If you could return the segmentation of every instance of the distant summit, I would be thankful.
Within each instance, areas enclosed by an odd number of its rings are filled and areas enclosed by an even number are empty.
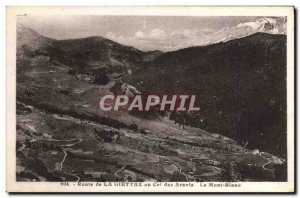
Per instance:
[[[257,32],[261,32],[273,34],[286,33],[284,32],[280,32],[279,28],[275,19],[269,18],[263,18],[254,22],[250,22],[242,23],[237,26],[237,28],[244,28],[248,30],[250,33],[250,31]]]
[[[27,49],[31,51],[35,51],[43,47],[48,45],[52,45],[55,40],[41,35],[37,32],[32,29],[27,27],[22,24],[17,24],[17,48],[19,49],[26,46]]]
[[[217,33],[216,37],[212,38],[211,40],[204,43],[201,45],[207,45],[215,43],[224,42],[248,36],[257,33],[279,34],[286,34],[286,29],[284,24],[279,24],[279,23],[276,19],[270,18],[262,18],[254,22],[249,22],[241,23],[234,27],[229,28],[225,28]]]
[[[49,57],[50,60],[55,61],[73,68],[76,72],[87,72],[93,70],[103,69],[108,71],[110,73],[127,73],[128,71],[137,70],[138,68],[143,62],[150,61],[161,55],[163,52],[157,51],[144,52],[133,47],[123,45],[100,36],[95,36],[83,38],[62,40],[58,40],[46,37],[31,29],[21,24],[17,24],[17,53],[19,57],[24,57],[28,56],[32,58],[41,55]]]

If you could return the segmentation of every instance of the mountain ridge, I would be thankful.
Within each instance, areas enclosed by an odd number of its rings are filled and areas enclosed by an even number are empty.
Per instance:
[[[285,111],[285,74],[283,70],[285,63],[285,39],[266,39],[262,42],[255,37],[249,39],[217,44],[211,47],[195,48],[165,54],[145,60],[147,53],[138,54],[113,44],[101,42],[99,38],[90,38],[88,42],[74,41],[59,44],[29,31],[27,35],[33,48],[23,45],[17,50],[16,83],[16,122],[16,161],[17,165],[16,176],[17,181],[106,182],[110,181],[123,182],[161,181],[170,182],[198,182],[287,181],[287,166],[284,153],[286,128],[281,110]],[[151,115],[138,115],[123,111],[99,111],[99,98],[117,93],[130,95],[139,94],[140,90],[145,94],[151,89],[162,89],[161,94],[189,92],[201,97],[201,117],[172,113],[158,116],[154,111],[145,112]],[[94,79],[90,72],[99,66],[103,69],[112,69],[108,75],[102,71],[95,72]],[[131,77],[132,83],[125,84],[123,81]],[[279,153],[278,145],[284,149]]]
[[[40,55],[49,56],[50,58],[65,64],[69,65],[79,72],[83,72],[87,69],[91,69],[104,68],[108,69],[111,73],[115,72],[120,73],[127,72],[130,70],[134,70],[143,62],[152,60],[163,53],[159,51],[153,51],[145,52],[130,46],[126,46],[100,36],[94,36],[82,38],[59,40],[46,37],[40,34],[34,30],[23,25],[19,24],[17,27],[17,48],[19,56],[25,56],[31,53],[31,56]]]
[[[264,147],[268,147],[268,151],[274,151],[282,156],[286,154],[286,107],[286,36],[263,33],[257,33],[249,36],[225,42],[218,43],[207,46],[191,47],[170,52],[164,54],[140,68],[137,72],[124,77],[124,81],[134,86],[143,93],[154,94],[164,93],[165,94],[191,94],[200,96],[200,115],[193,118],[187,115],[178,116],[176,115],[172,116],[179,121],[185,119],[185,123],[205,130],[222,134],[238,140],[243,144],[251,143],[254,148],[264,149]],[[271,132],[275,135],[270,136]]]

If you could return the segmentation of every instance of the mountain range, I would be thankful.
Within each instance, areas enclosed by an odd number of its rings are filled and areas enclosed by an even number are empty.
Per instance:
[[[286,36],[277,34],[255,33],[255,34],[242,38],[214,44],[202,47],[193,47],[165,53],[154,60],[146,64],[138,71],[131,75],[127,75],[124,79],[126,82],[134,86],[143,93],[156,94],[183,94],[198,95],[200,98],[200,113],[197,117],[185,115],[178,115],[177,120],[183,120],[190,125],[231,137],[252,148],[266,149],[271,152],[283,155],[286,153]]]
[[[287,149],[286,141],[287,133],[286,118],[286,36],[282,34],[275,34],[276,25],[270,26],[267,21],[261,21],[263,25],[245,24],[239,26],[246,29],[250,26],[259,31],[247,36],[205,46],[190,47],[168,52],[153,51],[145,52],[129,46],[125,46],[103,37],[93,37],[63,40],[58,40],[46,37],[22,25],[17,26],[17,126],[17,140],[16,144],[17,154],[17,181],[178,181],[287,181],[286,159]],[[148,95],[177,95],[181,94],[196,95],[200,100],[200,109],[199,113],[183,112],[147,112],[103,111],[99,110],[99,98],[114,94],[133,96],[137,94]]]
[[[227,36],[223,36],[220,40],[208,42],[211,44],[213,43],[224,42],[231,40],[240,38],[251,35],[257,33],[279,34],[285,35],[286,31],[284,25],[280,25],[275,19],[271,18],[261,18],[256,21],[252,22],[249,22],[241,23],[234,27],[229,27],[219,31],[226,35]]]
[[[138,66],[144,62],[153,60],[162,53],[159,51],[144,52],[133,47],[125,46],[105,38],[97,36],[80,39],[58,40],[46,37],[41,35],[35,31],[21,24],[17,24],[17,51],[19,56],[34,56],[41,55],[49,57],[52,61],[56,61],[66,65],[79,72],[85,72],[101,68],[107,69],[109,73],[127,73],[128,71],[135,70]]]
[[[248,36],[206,46],[192,47],[164,53],[159,51],[144,52],[132,47],[122,45],[102,37],[91,37],[79,39],[59,40],[44,37],[33,30],[22,25],[18,25],[17,44],[19,57],[26,56],[46,56],[53,62],[66,65],[78,73],[84,73],[101,68],[106,70],[110,74],[121,74],[121,79],[143,93],[156,94],[190,94],[199,95],[201,102],[200,114],[195,117],[186,114],[180,115],[173,113],[179,123],[184,117],[186,124],[231,137],[252,148],[266,149],[271,152],[285,156],[286,150],[286,36],[282,34],[277,34],[277,27],[274,21],[266,18],[252,23],[239,24],[237,28],[260,32]]]

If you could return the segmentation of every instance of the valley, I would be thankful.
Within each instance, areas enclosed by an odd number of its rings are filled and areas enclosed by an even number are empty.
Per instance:
[[[43,37],[32,30],[24,28],[17,33],[21,35],[19,39],[26,38],[30,43],[23,42],[18,48],[17,61],[17,127],[17,143],[16,147],[17,159],[17,181],[71,181],[75,182],[92,181],[192,181],[286,181],[286,160],[275,153],[263,152],[245,146],[215,128],[211,131],[193,124],[184,124],[171,118],[170,111],[163,114],[140,115],[123,111],[103,111],[99,109],[99,99],[106,95],[112,95],[116,93],[133,94],[133,88],[146,93],[153,88],[153,93],[169,90],[155,90],[153,81],[157,80],[154,75],[160,76],[158,72],[149,73],[159,63],[163,63],[163,56],[170,56],[161,52],[155,52],[145,53],[138,50],[95,37],[75,40],[58,41]],[[172,84],[173,90],[183,88]],[[169,85],[164,81],[165,75],[160,85]],[[146,64],[154,67],[143,68]],[[144,75],[144,71],[148,73],[148,79]],[[81,49],[90,50],[83,53]],[[140,84],[141,79],[145,84]]]

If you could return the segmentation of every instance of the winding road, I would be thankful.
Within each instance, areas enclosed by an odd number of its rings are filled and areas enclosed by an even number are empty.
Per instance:
[[[64,171],[63,170],[63,164],[65,161],[67,157],[67,153],[65,149],[63,149],[64,156],[61,162],[60,163],[60,171],[66,174],[77,178],[77,181],[75,182],[79,182],[80,181],[80,177],[76,175],[71,174]],[[78,142],[73,143],[69,144],[66,144],[60,145],[58,146],[65,147],[69,147],[73,146],[82,142],[82,139],[78,139]],[[72,140],[60,140],[63,141],[72,141],[75,139],[70,139]],[[52,139],[54,140],[52,141],[58,141],[56,140]]]
[[[217,167],[213,166],[206,166],[208,167],[213,171],[210,172],[201,174],[200,176],[201,176],[204,177],[202,176],[208,177],[217,175],[221,174],[221,170]]]
[[[59,145],[57,146],[65,147],[69,147],[73,146],[82,142],[82,139],[79,139],[78,142],[73,143],[69,144]],[[72,140],[64,140],[67,141],[72,141],[75,139],[70,139]]]
[[[143,162],[139,162],[131,164],[128,164],[132,166],[133,165],[143,164],[148,163],[156,163],[160,161],[159,156],[155,154],[155,155],[157,158],[157,159],[153,161],[153,160]],[[117,174],[121,171],[124,170],[126,166],[124,166],[113,174],[116,175],[114,176],[121,177]]]
[[[60,170],[61,172],[63,168],[63,164],[67,156],[67,153],[64,149],[63,151],[64,155],[63,159],[60,164]]]
[[[195,181],[195,180],[194,176],[186,174],[182,172],[182,167],[178,164],[173,162],[173,166],[174,165],[177,167],[179,167],[179,173],[184,176],[185,176],[186,180],[189,181],[190,181],[189,176],[193,178],[193,181]]]
[[[22,151],[26,146],[23,142],[22,145],[23,146],[19,148],[18,151]]]
[[[264,167],[272,162],[270,159],[269,159],[261,155],[262,154],[264,153],[260,152],[259,155],[261,157],[268,161],[268,162],[263,165],[262,167],[264,170],[268,170],[272,171],[272,169],[271,169]]]

